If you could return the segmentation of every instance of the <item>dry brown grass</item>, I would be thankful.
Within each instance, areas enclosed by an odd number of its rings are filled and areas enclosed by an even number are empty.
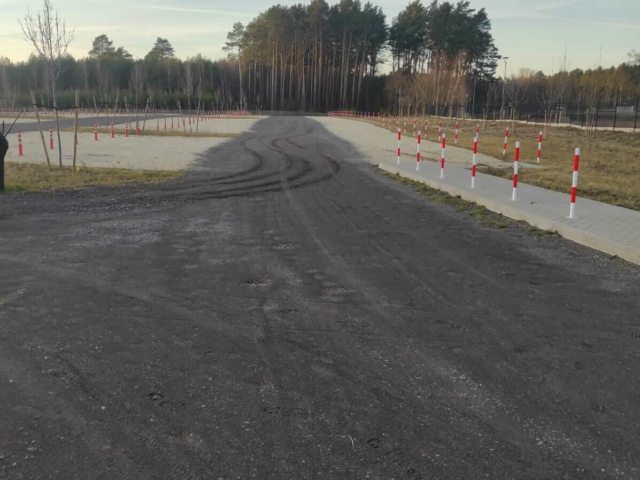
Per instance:
[[[239,133],[207,132],[193,132],[178,130],[157,130],[153,129],[148,129],[143,133],[141,129],[140,136],[186,137],[229,138],[241,136]],[[78,133],[94,133],[94,127],[82,127],[78,129]],[[111,134],[110,128],[108,129],[103,127],[99,129],[99,135],[102,136]],[[114,128],[114,132],[116,135],[123,136],[125,135],[125,129]],[[135,127],[129,130],[129,136],[133,137],[136,136],[136,132]],[[69,132],[73,132],[73,128],[69,128],[65,129],[61,129],[61,131]]]
[[[18,118],[21,120],[37,120],[36,116],[33,114],[23,114]],[[4,118],[5,122],[9,119],[12,121],[17,117],[17,114],[5,114],[0,116],[3,120]],[[55,119],[55,115],[44,115],[40,112],[40,120],[50,120]],[[60,116],[61,119],[70,118],[68,117],[64,117]]]
[[[22,191],[26,192],[41,191],[50,191],[62,189],[77,189],[92,186],[113,186],[128,183],[157,183],[182,176],[183,171],[149,170],[136,170],[109,168],[93,168],[81,167],[74,173],[70,167],[61,169],[55,168],[49,170],[45,164],[37,164],[6,162],[5,167],[5,183],[6,191]]]
[[[590,145],[586,142],[586,130],[564,127],[552,127],[548,138],[543,139],[540,169],[521,169],[519,173],[520,181],[541,187],[568,193],[571,187],[574,151],[577,146],[581,148],[580,170],[577,195],[640,211],[640,134],[598,130],[594,134]],[[487,122],[484,130],[481,123],[478,151],[497,158],[513,160],[515,141],[521,141],[520,162],[535,164],[539,132],[544,129],[542,125],[516,124],[515,131],[510,131],[506,156],[502,156],[505,127],[512,123],[498,122]],[[472,150],[476,121],[460,121],[458,147]],[[444,118],[442,122],[448,145],[453,145],[455,121]],[[505,178],[512,178],[512,170],[483,167],[478,170]],[[428,140],[437,141],[438,120],[428,117]],[[413,122],[413,117],[407,123],[407,134],[412,134]],[[424,119],[418,119],[418,125],[424,126]]]

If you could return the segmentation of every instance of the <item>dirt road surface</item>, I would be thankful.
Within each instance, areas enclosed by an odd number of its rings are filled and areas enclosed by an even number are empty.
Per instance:
[[[640,286],[637,268],[557,238],[538,238],[515,226],[504,231],[482,226],[449,206],[431,204],[412,190],[375,173],[352,146],[326,131],[317,121],[301,117],[273,117],[257,122],[254,129],[208,152],[183,179],[156,185],[0,197],[0,477],[4,479],[447,479],[640,478],[640,378],[638,374]]]

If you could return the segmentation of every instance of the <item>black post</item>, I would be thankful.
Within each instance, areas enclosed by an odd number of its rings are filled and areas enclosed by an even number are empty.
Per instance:
[[[615,131],[616,122],[617,118],[617,105],[619,93],[619,86],[614,100],[614,113],[613,126],[612,130]]]
[[[2,129],[0,132],[0,192],[4,191],[5,185],[4,176],[5,178],[4,171],[4,161],[6,153],[8,149],[8,143],[4,135],[4,129],[5,125],[3,120],[2,125]]]
[[[633,132],[635,133],[636,128],[637,124],[638,116],[638,108],[640,105],[640,96],[639,94],[637,100],[636,104],[636,108],[634,122]]]

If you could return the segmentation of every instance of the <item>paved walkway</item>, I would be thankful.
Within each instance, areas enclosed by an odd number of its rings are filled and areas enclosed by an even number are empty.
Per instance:
[[[422,182],[479,204],[513,219],[522,220],[541,229],[556,231],[566,238],[579,243],[625,259],[631,262],[640,264],[640,212],[578,197],[576,203],[576,215],[574,219],[569,219],[570,195],[520,183],[518,187],[518,199],[512,202],[512,181],[494,176],[477,173],[476,178],[476,188],[470,188],[471,174],[469,169],[459,165],[445,163],[445,179],[440,179],[440,165],[433,162],[420,162],[420,171],[416,172],[416,162],[403,160],[399,166],[393,162],[380,164],[381,169]]]
[[[512,190],[512,181],[494,176],[478,173],[476,177],[476,188],[470,189],[471,173],[470,169],[471,151],[447,145],[447,156],[453,158],[455,162],[447,162],[445,168],[445,178],[441,181],[439,163],[432,161],[421,161],[420,171],[416,173],[415,150],[415,139],[403,137],[403,153],[400,166],[396,166],[395,142],[393,134],[383,135],[379,127],[367,123],[343,119],[318,117],[317,120],[333,133],[351,142],[368,162],[380,165],[384,170],[416,180],[482,205],[491,210],[517,220],[522,220],[541,229],[556,231],[564,237],[576,242],[640,265],[640,212],[579,197],[580,193],[578,181],[578,196],[576,206],[576,218],[569,220],[570,195],[520,183],[518,187],[518,198],[515,202],[511,200]],[[440,156],[440,144],[423,140],[421,147],[422,158],[434,160]],[[479,163],[490,164],[485,155],[479,155]],[[521,162],[521,169],[527,165]]]

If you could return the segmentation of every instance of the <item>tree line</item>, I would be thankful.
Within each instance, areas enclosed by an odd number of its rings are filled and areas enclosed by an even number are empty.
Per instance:
[[[381,8],[368,2],[363,5],[359,0],[343,0],[331,6],[323,0],[313,0],[309,5],[273,6],[245,26],[237,22],[227,36],[227,59],[211,60],[201,55],[185,59],[178,59],[169,40],[159,37],[150,52],[142,59],[134,59],[124,46],[116,46],[105,33],[97,37],[86,57],[75,59],[65,52],[40,52],[37,48],[27,61],[14,63],[0,57],[0,86],[3,105],[24,106],[30,104],[29,91],[36,91],[38,100],[52,106],[56,96],[60,105],[72,105],[75,89],[81,90],[81,101],[86,104],[114,102],[127,96],[130,105],[144,103],[148,97],[156,107],[173,108],[179,100],[183,105],[212,104],[233,108],[326,111],[334,109],[382,109],[386,75],[379,75],[380,66],[386,62],[388,50],[392,52],[392,63],[407,74],[434,61],[441,53],[453,57],[464,51],[466,68],[479,68],[487,78],[494,74],[496,53],[490,33],[490,25],[485,12],[471,9],[468,2],[432,4],[414,14],[419,2],[414,2],[389,25]],[[59,66],[55,79],[45,71],[54,64]],[[409,33],[407,21],[422,24],[416,31]],[[437,41],[439,32],[448,32],[447,37]],[[45,8],[52,8],[49,0],[45,0]]]
[[[80,90],[80,103],[89,107],[127,103],[131,107],[227,109],[325,111],[341,109],[464,116],[468,114],[502,116],[516,115],[535,104],[537,108],[548,112],[573,102],[609,104],[631,97],[639,90],[638,53],[631,51],[630,62],[617,68],[569,71],[566,60],[552,76],[524,69],[504,80],[495,77],[500,58],[491,34],[491,23],[484,9],[474,10],[467,1],[422,3],[414,0],[389,23],[381,8],[358,0],[344,0],[331,6],[323,0],[313,0],[308,5],[272,6],[247,24],[235,23],[226,38],[227,59],[212,60],[200,55],[179,60],[169,39],[158,37],[151,50],[142,58],[134,59],[124,46],[117,45],[105,34],[99,35],[85,57],[76,59],[66,53],[66,48],[48,51],[35,48],[29,60],[13,63],[0,56],[0,108],[17,108],[31,105],[30,90],[35,92],[38,103],[50,106],[71,107],[74,103],[75,91]],[[388,62],[390,72],[381,74],[379,69]],[[67,32],[65,40],[73,41],[73,30]],[[45,0],[45,8],[53,12],[50,0]]]
[[[117,97],[122,106],[125,98],[132,109],[136,106],[144,108],[148,97],[153,107],[176,109],[179,101],[185,110],[190,104],[194,108],[196,98],[210,110],[215,103],[216,108],[232,109],[238,102],[237,61],[232,58],[213,61],[200,55],[183,60],[176,58],[170,41],[158,37],[152,50],[142,59],[135,59],[122,47],[114,48],[107,35],[101,35],[94,40],[92,49],[86,57],[79,59],[66,55],[60,59],[60,73],[55,83],[47,73],[47,61],[34,53],[24,62],[11,62],[6,58],[0,57],[0,108],[18,108],[32,105],[28,92],[35,91],[38,102],[46,106],[54,106],[52,84],[57,85],[56,92],[57,104],[61,107],[71,107],[74,103],[75,90],[80,90],[81,105],[93,108],[95,103],[100,106],[114,105]]]

